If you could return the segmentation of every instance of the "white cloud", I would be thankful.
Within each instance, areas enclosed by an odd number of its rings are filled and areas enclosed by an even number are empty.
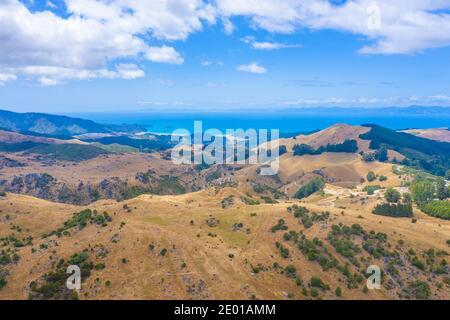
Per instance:
[[[145,76],[145,72],[136,65],[134,64],[117,64],[114,69],[82,69],[44,66],[30,66],[13,69],[15,73],[21,74],[26,77],[37,78],[40,84],[46,86],[52,86],[66,83],[67,80],[88,80],[97,78],[120,79],[127,79],[127,80],[139,78]]]
[[[181,64],[185,61],[184,60],[180,55],[173,47],[169,47],[164,45],[165,46],[159,47],[149,47],[146,51],[145,57],[149,60],[155,62],[174,64]]]
[[[243,17],[250,22],[250,27],[276,33],[293,33],[299,30],[336,30],[363,36],[365,40],[359,51],[364,54],[404,54],[419,53],[427,49],[450,46],[450,1],[434,0],[353,0],[337,5],[328,0],[160,0],[156,1],[128,0],[64,0],[64,6],[52,0],[43,1],[47,9],[31,12],[24,3],[18,0],[0,0],[0,74],[14,75],[12,81],[21,76],[31,80],[50,79],[59,83],[73,79],[112,78],[141,76],[144,72],[138,71],[133,75],[129,71],[120,73],[116,61],[138,63],[142,58],[152,62],[182,64],[184,60],[173,41],[185,41],[191,33],[199,32],[213,24],[220,22],[226,34],[232,34],[236,27],[233,23],[234,17]],[[261,50],[271,50],[295,47],[299,45],[264,41],[258,41],[254,39],[246,39],[253,48]],[[374,3],[379,7],[380,28],[371,28],[368,23],[375,13],[369,10]],[[246,69],[262,73],[266,70],[256,64]],[[55,3],[64,11],[61,16],[54,13]],[[49,70],[62,70],[62,75],[55,74]]]
[[[13,74],[8,74],[0,73],[0,85],[3,85],[4,83],[13,81],[17,80],[17,77]]]
[[[116,66],[117,70],[117,73],[118,77],[125,79],[135,79],[140,78],[145,76],[145,72],[136,65],[134,64],[120,64]]]
[[[184,60],[174,47],[166,45],[152,46],[148,44],[152,38],[164,41],[185,40],[189,34],[202,30],[204,23],[215,23],[215,7],[200,0],[170,0],[152,1],[130,0],[66,0],[67,14],[64,18],[48,10],[32,12],[19,0],[1,0],[0,5],[0,74],[13,73],[16,77],[24,70],[32,68],[34,79],[46,78],[55,80],[68,79],[88,79],[98,77],[117,77],[132,78],[143,73],[131,75],[129,71],[121,73],[107,68],[117,59],[135,61],[143,58],[153,62],[176,64],[182,64]],[[52,68],[62,70],[64,75],[50,78],[46,72]],[[54,3],[49,1],[46,7],[51,8]],[[30,73],[24,73],[29,77]]]
[[[262,74],[267,72],[266,68],[265,68],[261,66],[257,63],[255,62],[253,62],[247,65],[240,65],[235,68],[239,71],[252,73],[257,74]]]
[[[298,48],[302,46],[298,44],[286,44],[275,42],[259,42],[252,36],[248,36],[241,39],[244,43],[246,43],[250,45],[255,49],[262,50],[275,50],[289,48]]]
[[[52,9],[56,9],[57,7],[54,3],[50,1],[46,1],[46,6]]]
[[[224,30],[225,34],[230,35],[235,31],[235,27],[233,23],[232,23],[230,19],[226,18],[222,20]]]
[[[361,49],[361,53],[370,54],[402,54],[417,53],[430,48],[436,48],[450,45],[450,14],[443,12],[450,9],[450,2],[439,0],[401,0],[397,1],[387,0],[355,0],[336,5],[327,0],[287,0],[283,1],[261,0],[217,0],[217,4],[220,14],[228,18],[239,16],[249,17],[254,27],[277,33],[292,33],[299,29],[308,28],[312,30],[332,29],[365,36],[369,43]],[[376,24],[369,24],[375,17],[377,21],[377,11],[379,11],[380,28],[373,28]],[[377,7],[373,10],[374,3]]]
[[[41,77],[39,80],[40,84],[43,86],[53,86],[58,85],[61,83],[57,80],[45,77]]]

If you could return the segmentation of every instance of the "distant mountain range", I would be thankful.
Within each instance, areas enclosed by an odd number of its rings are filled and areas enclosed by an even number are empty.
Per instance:
[[[51,135],[70,136],[91,133],[125,132],[129,133],[143,131],[147,131],[144,127],[137,125],[130,125],[126,124],[122,125],[117,125],[101,124],[88,120],[63,116],[40,113],[17,113],[9,111],[0,110],[0,128],[9,131],[24,132],[28,134]]]

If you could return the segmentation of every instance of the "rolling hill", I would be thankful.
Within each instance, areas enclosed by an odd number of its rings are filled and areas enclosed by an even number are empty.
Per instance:
[[[128,125],[109,125],[99,124],[92,121],[78,118],[40,113],[17,113],[9,111],[0,110],[0,128],[10,131],[23,132],[29,132],[49,136],[53,136],[57,135],[61,136],[70,136],[88,133],[125,132],[132,132],[145,131],[145,129],[140,126]]]
[[[391,187],[400,196],[412,192],[409,186],[420,177],[425,177],[422,187],[429,181],[439,181],[441,194],[445,193],[445,180],[400,164],[366,159],[363,155],[385,147],[398,156],[402,153],[412,161],[419,155],[426,161],[444,159],[449,144],[425,139],[375,126],[350,126],[341,124],[318,132],[280,140],[287,150],[280,158],[279,173],[273,176],[260,176],[261,165],[175,165],[167,156],[167,151],[148,153],[134,152],[138,137],[94,134],[89,141],[65,140],[7,132],[0,146],[14,146],[21,150],[3,150],[0,177],[0,299],[332,299],[450,299],[450,269],[447,263],[450,240],[450,221],[422,212],[425,207],[414,202],[409,217],[402,218],[372,214],[379,205],[386,205],[385,195]],[[79,265],[83,274],[82,289],[78,292],[67,290],[65,268],[71,264]],[[378,265],[383,272],[381,290],[368,290],[365,285],[368,265]],[[313,154],[295,155],[294,150],[299,143],[320,151]],[[448,203],[445,194],[438,207],[431,201],[433,212]],[[105,154],[104,146],[123,150]],[[306,187],[312,181],[319,181],[313,189]],[[351,140],[351,150],[341,145]]]

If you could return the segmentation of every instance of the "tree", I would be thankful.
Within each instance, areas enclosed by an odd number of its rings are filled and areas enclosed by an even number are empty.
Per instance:
[[[412,202],[412,198],[410,193],[404,193],[403,196],[403,203],[406,204],[411,204]]]
[[[401,196],[399,192],[396,190],[392,188],[388,188],[385,193],[385,199],[390,203],[396,203],[400,200]]]
[[[431,216],[443,219],[450,220],[450,203],[449,201],[441,200],[435,200],[430,202],[429,202],[420,206],[420,209],[427,214]]]
[[[428,181],[420,181],[416,183],[414,183],[411,187],[411,194],[413,199],[416,203],[421,204],[426,203],[434,199],[435,187],[432,182]]]
[[[287,149],[285,145],[280,145],[279,148],[279,156],[283,155],[283,154],[287,153]]]
[[[445,182],[443,179],[439,179],[437,182],[436,187],[436,197],[441,200],[447,199],[449,196],[447,187]]]
[[[371,152],[367,153],[362,153],[362,160],[366,162],[371,162],[375,161],[375,154]]]
[[[376,176],[374,172],[373,171],[369,171],[367,175],[367,180],[370,182],[374,181],[376,178]]]
[[[388,159],[388,151],[386,147],[385,146],[381,146],[379,150],[376,152],[376,156],[375,156],[378,161],[383,162],[387,161]]]
[[[412,205],[410,204],[392,204],[387,203],[383,204],[380,204],[375,207],[373,211],[374,214],[385,216],[398,217],[411,217],[413,216]]]
[[[314,193],[323,189],[325,185],[325,184],[324,180],[320,177],[316,177],[318,178],[313,179],[303,186],[298,190],[294,197],[298,199],[306,198],[307,197]]]
[[[299,144],[301,145],[296,145],[293,147],[294,155],[294,156],[311,155],[317,154],[315,149],[310,146],[306,144]]]

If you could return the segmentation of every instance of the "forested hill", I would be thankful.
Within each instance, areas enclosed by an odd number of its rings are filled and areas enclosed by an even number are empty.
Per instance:
[[[17,113],[9,111],[0,110],[0,128],[11,131],[34,133],[48,135],[69,135],[69,136],[87,133],[102,133],[122,131],[123,132],[132,132],[143,131],[146,129],[136,125],[111,125],[101,124],[88,120],[64,116],[39,113]]]
[[[370,140],[370,149],[379,149],[383,146],[396,151],[404,155],[407,159],[405,164],[423,169],[437,175],[443,176],[450,167],[450,143],[432,140],[415,136],[411,134],[396,131],[372,124],[363,125],[372,129],[368,132],[359,136],[361,139]]]

